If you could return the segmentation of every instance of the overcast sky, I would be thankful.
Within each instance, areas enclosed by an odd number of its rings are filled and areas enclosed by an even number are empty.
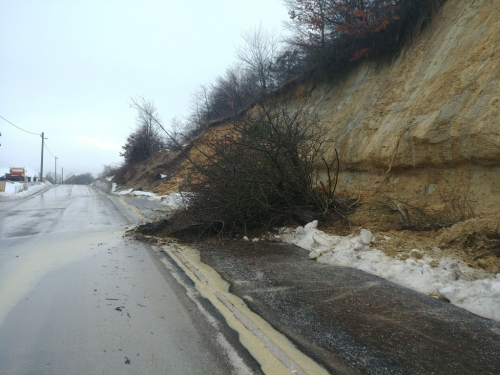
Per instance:
[[[197,0],[185,1],[157,0],[124,0],[108,1],[98,0],[50,1],[0,0],[0,115],[19,127],[38,134],[44,131],[49,151],[58,158],[58,174],[63,166],[65,175],[70,172],[77,174],[90,172],[96,175],[102,170],[102,165],[121,161],[119,153],[134,125],[136,112],[127,105],[131,96],[142,96],[154,102],[164,122],[168,124],[170,118],[187,116],[190,96],[199,85],[211,82],[235,60],[235,48],[242,44],[241,31],[255,27],[261,22],[264,28],[282,31],[282,22],[288,18],[282,0]],[[26,133],[0,119],[0,176],[11,167],[26,167],[30,176],[40,171],[41,136]],[[45,151],[44,160],[44,171],[54,171],[54,157]]]

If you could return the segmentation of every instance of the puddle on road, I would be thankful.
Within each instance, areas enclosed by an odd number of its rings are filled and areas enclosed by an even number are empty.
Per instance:
[[[102,249],[98,244],[104,244],[109,247],[115,246],[121,239],[123,232],[94,232],[77,234],[71,233],[45,235],[42,241],[32,242],[28,245],[23,243],[19,245],[18,257],[13,257],[2,265],[3,270],[0,274],[0,324],[9,312],[23,296],[27,294],[38,282],[41,278],[53,270],[88,256],[92,255]]]
[[[277,331],[262,318],[250,310],[242,299],[229,292],[229,284],[218,274],[216,270],[201,261],[199,251],[185,246],[167,245],[161,247],[178,265],[195,284],[196,289],[203,297],[207,298],[224,317],[229,326],[238,332],[241,343],[259,363],[265,374],[329,374],[326,370],[296,348],[284,335]]]

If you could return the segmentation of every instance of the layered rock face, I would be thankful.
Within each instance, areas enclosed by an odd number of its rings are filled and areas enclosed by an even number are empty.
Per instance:
[[[482,213],[500,213],[500,0],[450,0],[439,11],[430,25],[390,62],[368,62],[360,65],[339,83],[299,84],[275,94],[274,99],[291,108],[302,106],[311,113],[315,114],[327,129],[330,140],[324,151],[326,158],[332,160],[337,148],[341,162],[339,188],[353,194],[383,193],[400,200],[415,199],[429,200],[430,204],[439,205],[443,197],[453,195],[470,200]],[[170,181],[171,186],[178,184],[183,174],[181,166],[179,175]],[[214,129],[224,133],[229,124],[221,124]]]
[[[431,195],[441,187],[441,192],[460,188],[486,211],[500,211],[500,2],[488,0],[458,0],[447,2],[427,29],[421,34],[391,63],[367,63],[359,67],[339,84],[295,87],[295,96],[287,95],[287,104],[293,106],[295,101],[302,103],[326,125],[333,142],[324,153],[331,158],[336,147],[339,152],[342,166],[341,185],[346,190],[357,188],[365,190],[378,189],[389,192],[400,198]]]

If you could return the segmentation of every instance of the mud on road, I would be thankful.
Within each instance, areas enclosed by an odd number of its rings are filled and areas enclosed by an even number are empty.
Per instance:
[[[195,246],[201,253],[201,259],[215,269],[232,285],[231,292],[244,299],[250,308],[287,336],[302,351],[323,365],[332,373],[410,374],[452,373],[457,374],[498,374],[500,370],[500,323],[479,317],[460,308],[399,286],[380,278],[354,269],[320,264],[307,259],[308,252],[291,245],[234,241],[223,244],[199,244]]]

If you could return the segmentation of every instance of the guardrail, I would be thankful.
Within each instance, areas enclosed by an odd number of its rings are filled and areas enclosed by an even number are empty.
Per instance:
[[[112,183],[101,180],[95,180],[95,181],[91,183],[91,185],[107,193],[110,193],[112,190]]]

